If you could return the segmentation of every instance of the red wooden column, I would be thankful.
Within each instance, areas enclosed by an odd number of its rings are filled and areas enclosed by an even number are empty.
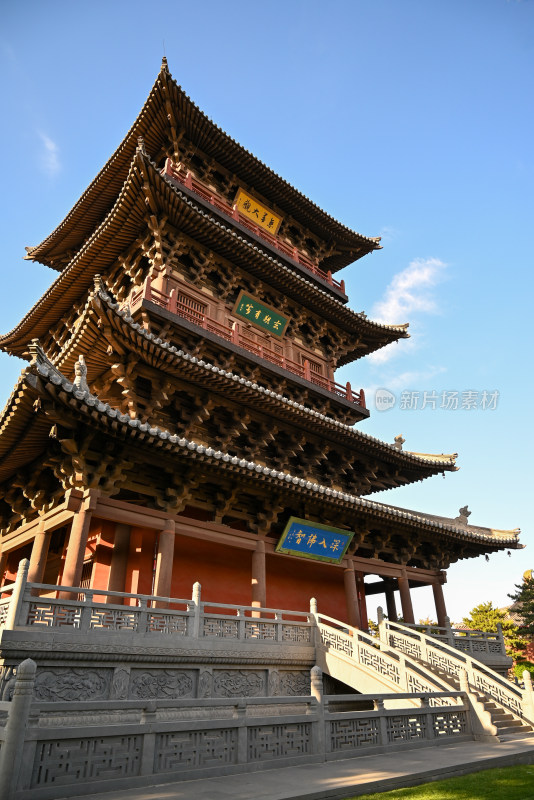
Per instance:
[[[364,578],[364,573],[360,572],[355,572],[356,584],[360,617],[360,626],[362,630],[367,631],[368,629],[368,615],[366,601]]]
[[[44,576],[52,532],[51,530],[45,530],[45,523],[41,519],[33,543],[30,560],[28,575],[28,582],[37,583],[42,583]]]
[[[167,519],[164,528],[159,534],[156,561],[156,568],[154,590],[155,595],[163,597],[170,597],[174,555],[175,533],[175,520]]]
[[[361,630],[362,625],[361,622],[360,608],[358,600],[358,592],[356,580],[356,576],[353,563],[349,560],[349,566],[344,569],[344,584],[347,609],[348,621],[350,625]]]
[[[252,600],[251,605],[255,607],[266,607],[267,603],[266,598],[266,569],[265,546],[265,541],[261,539],[257,542],[255,551],[252,552],[251,577],[251,592]]]
[[[402,575],[398,577],[398,583],[401,601],[402,615],[405,623],[413,624],[415,622],[413,608],[410,593],[409,582],[404,569]]]
[[[438,579],[432,583],[432,586],[435,604],[437,616],[437,622],[440,627],[446,627],[447,615],[441,580]]]
[[[108,584],[108,591],[125,592],[125,588],[130,542],[131,526],[123,523],[116,524],[113,547]],[[106,596],[106,603],[122,604],[124,599],[110,596]]]
[[[96,495],[90,494],[85,498],[79,510],[74,513],[67,548],[67,553],[63,570],[62,585],[79,587],[81,581],[83,565],[92,514],[96,501]],[[60,591],[59,596],[64,599],[69,599],[73,593]]]
[[[389,620],[394,622],[398,621],[398,619],[395,601],[393,580],[386,578],[384,580],[387,614]]]

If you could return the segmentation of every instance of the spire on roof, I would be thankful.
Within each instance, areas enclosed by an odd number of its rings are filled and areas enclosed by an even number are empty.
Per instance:
[[[161,67],[161,71],[168,73],[169,73],[167,57],[163,55],[162,60]]]

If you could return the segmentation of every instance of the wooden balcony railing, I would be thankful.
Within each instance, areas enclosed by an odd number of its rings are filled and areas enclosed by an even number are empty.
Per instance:
[[[338,281],[332,277],[332,272],[321,270],[313,261],[302,254],[296,247],[292,247],[271,234],[240,213],[237,208],[232,206],[192,176],[191,172],[187,172],[176,168],[170,159],[166,159],[165,166],[161,173],[178,181],[226,215],[239,223],[267,242],[275,249],[279,251],[325,281],[331,286],[345,294],[345,285],[344,280]]]
[[[156,289],[152,284],[151,279],[147,278],[142,288],[132,294],[129,300],[132,313],[144,298],[206,330],[249,351],[257,356],[270,362],[302,378],[319,387],[360,407],[365,408],[365,395],[363,389],[358,392],[353,391],[350,382],[342,385],[328,379],[312,371],[308,359],[301,364],[293,361],[266,345],[258,342],[240,328],[238,322],[233,322],[229,325],[217,321],[198,309],[177,299],[177,291],[174,287],[168,294]]]

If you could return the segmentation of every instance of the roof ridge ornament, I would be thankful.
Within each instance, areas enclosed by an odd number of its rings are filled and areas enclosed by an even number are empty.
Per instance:
[[[403,443],[404,444],[406,440],[403,438],[402,434],[400,434],[394,437],[394,445],[393,445],[397,450],[402,451],[403,447]]]
[[[139,136],[137,141],[137,145],[136,152],[140,153],[146,156],[147,152],[145,148],[145,144],[143,136]]]
[[[459,516],[456,517],[454,521],[464,525],[468,525],[468,517],[473,513],[468,510],[468,505],[467,505],[459,509]]]
[[[163,72],[167,72],[165,73],[170,74],[170,72],[168,66],[168,61],[166,56],[163,56],[162,59],[160,71]]]
[[[87,368],[83,354],[79,354],[78,361],[74,364],[75,378],[72,384],[80,391],[90,393],[89,386],[86,379],[87,373]]]
[[[41,345],[39,339],[35,338],[31,340],[31,341],[28,347],[29,352],[31,357],[30,366],[36,366],[43,365],[50,366],[51,363],[47,357],[44,350]]]

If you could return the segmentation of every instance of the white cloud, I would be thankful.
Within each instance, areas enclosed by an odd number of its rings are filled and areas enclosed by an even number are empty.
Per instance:
[[[438,311],[432,288],[443,279],[442,275],[446,264],[440,260],[435,258],[427,259],[414,259],[407,268],[396,274],[387,288],[384,298],[373,306],[371,318],[377,321],[390,324],[398,324],[409,321],[409,316],[415,312],[434,313]]]
[[[38,134],[43,147],[40,157],[42,169],[51,177],[55,176],[60,171],[61,167],[59,156],[59,147],[50,137],[40,130]]]
[[[438,314],[439,310],[433,290],[436,285],[443,279],[443,274],[446,264],[440,260],[435,258],[414,259],[406,268],[395,275],[387,288],[383,299],[375,304],[371,312],[371,319],[387,324],[401,324],[405,322],[412,322],[412,318],[420,314]],[[391,344],[371,354],[368,358],[375,364],[382,364],[401,353],[405,353],[410,349],[414,349],[417,345],[414,339],[410,337],[408,341],[402,340]],[[421,341],[419,333],[417,343]],[[412,324],[411,328],[412,334],[414,329]]]

